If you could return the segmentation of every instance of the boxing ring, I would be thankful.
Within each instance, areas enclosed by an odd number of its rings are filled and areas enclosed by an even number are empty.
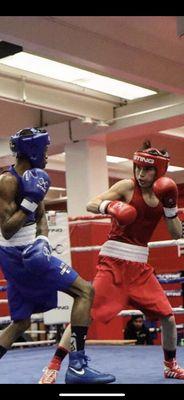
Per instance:
[[[165,379],[163,376],[163,353],[160,345],[135,346],[135,340],[86,340],[86,353],[91,359],[91,366],[98,370],[105,372],[110,372],[116,376],[116,384],[182,384],[183,380],[171,379]],[[57,345],[56,340],[52,338],[56,331],[52,329],[32,329],[25,332],[28,334],[37,334],[47,336],[42,340],[35,340],[31,341],[14,343],[11,350],[1,359],[1,366],[0,383],[5,384],[37,384],[43,369],[48,363],[54,354]],[[159,248],[176,247],[178,257],[184,256],[184,239],[173,240],[157,241],[148,243],[149,248]],[[161,284],[184,283],[184,276],[179,272],[168,274],[160,274],[156,276]],[[57,384],[64,384],[65,373],[68,365],[68,355],[62,363],[62,367],[57,380]],[[72,252],[79,252],[95,250],[99,251],[101,246],[79,246],[70,248]],[[121,310],[118,317],[122,318],[134,315],[142,315],[141,310],[131,310]],[[178,345],[177,350],[177,360],[180,365],[184,367],[184,347]],[[43,323],[43,314],[34,314],[30,321],[35,324]],[[184,315],[184,306],[172,307],[174,314]],[[171,290],[164,293],[175,296],[183,295],[183,290]],[[10,317],[8,316],[0,316],[0,325],[7,325],[10,321]],[[0,280],[0,293],[6,294],[6,280]],[[7,299],[3,297],[0,301],[0,305],[7,304]],[[150,328],[150,332],[160,332],[160,328]],[[176,325],[178,329],[184,329],[184,323]]]
[[[116,384],[183,384],[183,381],[172,379],[164,379],[163,374],[163,356],[161,346],[135,346],[131,345],[125,346],[119,345],[115,346],[109,345],[105,346],[101,345],[86,345],[86,353],[91,359],[91,366],[96,369],[116,375]],[[37,384],[43,369],[48,363],[53,355],[55,350],[55,346],[42,346],[38,347],[32,347],[21,349],[15,349],[7,353],[1,360],[1,365],[0,384]],[[68,365],[68,356],[63,360],[62,369],[59,373],[57,381],[58,384],[64,384],[65,373]],[[177,350],[177,358],[180,365],[184,365],[184,349],[180,346]]]

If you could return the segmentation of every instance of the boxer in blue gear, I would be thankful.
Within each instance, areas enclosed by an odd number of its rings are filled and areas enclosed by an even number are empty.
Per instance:
[[[66,383],[109,383],[115,381],[115,376],[108,374],[103,374],[88,367],[87,358],[84,351],[85,340],[90,322],[90,311],[94,295],[92,285],[81,278],[75,270],[56,257],[52,256],[51,249],[48,238],[48,229],[43,200],[51,183],[48,174],[44,171],[47,161],[47,149],[51,139],[45,130],[26,128],[11,136],[10,147],[16,157],[16,163],[0,175],[0,257],[2,270],[7,281],[7,292],[12,323],[0,333],[0,358],[5,354],[17,337],[29,327],[31,314],[47,311],[57,306],[57,291],[63,291],[74,298],[71,316],[71,354],[69,360],[69,365],[65,379]]]

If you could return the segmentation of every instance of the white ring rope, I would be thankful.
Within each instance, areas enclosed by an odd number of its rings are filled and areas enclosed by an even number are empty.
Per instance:
[[[31,318],[31,322],[43,322],[43,315],[41,312],[39,316],[39,313],[38,315],[34,314],[36,315],[33,314]],[[0,317],[0,325],[3,324],[9,323],[12,322],[11,318],[9,315],[7,316]]]
[[[143,311],[137,310],[122,310],[116,315],[118,316],[125,317],[123,316],[139,315],[145,315],[141,312]],[[182,307],[174,307],[176,308],[172,308],[172,311],[176,314],[184,314],[184,308]]]
[[[175,246],[181,249],[181,252],[184,251],[184,238],[180,238],[182,239],[175,239],[171,240],[159,241],[148,242],[148,247],[151,248],[169,247],[173,247]],[[91,251],[95,250],[96,251],[101,249],[102,245],[93,245],[91,246],[83,246],[71,247],[71,251],[74,252],[80,252]]]
[[[103,245],[95,245],[97,246],[93,245],[95,246],[89,246],[75,247],[71,247],[71,251],[74,252],[83,252],[87,251],[100,250],[102,246]]]
[[[69,223],[74,222],[78,222],[97,221],[97,222],[104,219],[110,219],[110,221],[112,217],[108,214],[93,214],[89,215],[83,215],[75,217],[68,217]],[[178,208],[178,214],[184,214],[184,208]]]
[[[151,248],[169,247],[175,246],[179,246],[184,248],[184,238],[180,238],[180,239],[167,240],[163,241],[158,241],[148,242],[148,247]]]
[[[131,310],[122,310],[116,315],[118,316],[127,317],[125,316],[138,315],[145,315],[139,310],[133,309]],[[6,317],[0,317],[0,325],[8,324],[8,323],[12,322],[10,317],[8,316]],[[176,308],[172,308],[172,311],[177,314],[184,314],[184,308],[182,307],[174,307]],[[43,322],[43,317],[41,320],[39,317],[39,320],[33,319],[31,319],[31,322]],[[53,331],[51,331],[47,333],[53,333]]]
[[[181,290],[164,290],[164,294],[165,292],[166,296],[171,297],[178,297],[183,296],[183,291]]]
[[[57,332],[56,330],[52,330],[48,331],[44,330],[28,330],[26,331],[25,332],[25,333],[30,334],[50,334],[48,335],[52,334],[56,334]]]
[[[24,346],[24,347],[28,346],[32,346],[44,344],[52,344],[56,343],[56,340],[54,339],[52,340],[46,340],[38,341],[22,342],[17,342],[13,343],[11,347],[17,347]]]
[[[3,292],[7,291],[7,286],[0,286],[0,292]]]

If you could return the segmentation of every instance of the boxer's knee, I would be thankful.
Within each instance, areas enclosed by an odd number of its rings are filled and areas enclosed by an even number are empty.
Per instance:
[[[169,315],[165,317],[161,320],[161,322],[163,335],[166,336],[170,335],[172,336],[174,335],[175,337],[176,331],[176,324],[174,315]]]
[[[163,318],[162,317],[161,323],[163,324],[167,324],[171,326],[175,326],[175,324],[176,324],[174,315],[169,315],[167,316]]]
[[[31,322],[30,318],[28,318],[24,320],[13,321],[12,326],[17,332],[22,332],[26,331],[29,327],[31,323]]]
[[[93,301],[94,297],[94,289],[91,283],[87,282],[85,282],[85,284],[83,286],[82,293],[82,297],[83,297],[91,302]]]
[[[79,276],[78,276],[76,280],[73,283],[68,291],[68,294],[72,295],[74,298],[79,297],[81,298],[89,301],[92,302],[94,297],[94,289],[91,283],[83,279]]]

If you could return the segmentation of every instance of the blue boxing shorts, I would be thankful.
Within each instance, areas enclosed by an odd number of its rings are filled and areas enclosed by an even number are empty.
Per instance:
[[[15,321],[28,318],[34,313],[44,312],[57,307],[57,291],[67,292],[70,287],[79,275],[76,271],[69,266],[63,261],[52,255],[50,259],[49,268],[41,275],[32,274],[31,272],[26,269],[22,261],[22,252],[27,246],[8,247],[0,246],[0,263],[4,276],[7,281],[7,293],[10,311],[11,319]]]

